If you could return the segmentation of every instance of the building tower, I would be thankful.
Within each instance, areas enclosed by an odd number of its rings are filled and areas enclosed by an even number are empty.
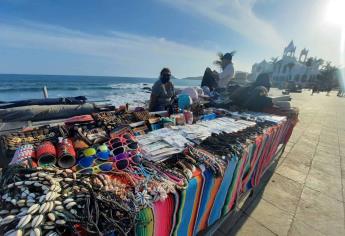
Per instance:
[[[308,52],[309,52],[305,47],[301,52],[299,58],[299,62],[305,63],[307,60]],[[302,59],[303,55],[304,57],[303,62]]]
[[[283,57],[294,57],[295,52],[296,50],[296,46],[295,48],[294,44],[292,39],[288,46],[284,48],[284,52]]]

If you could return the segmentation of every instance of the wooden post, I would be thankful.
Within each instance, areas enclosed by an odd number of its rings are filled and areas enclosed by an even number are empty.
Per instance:
[[[43,88],[43,95],[46,100],[48,97],[48,92],[46,84]]]

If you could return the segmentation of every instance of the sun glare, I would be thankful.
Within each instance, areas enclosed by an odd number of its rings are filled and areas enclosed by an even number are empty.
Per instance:
[[[326,19],[330,22],[334,24],[340,25],[341,27],[345,28],[345,0],[330,0],[326,13]]]

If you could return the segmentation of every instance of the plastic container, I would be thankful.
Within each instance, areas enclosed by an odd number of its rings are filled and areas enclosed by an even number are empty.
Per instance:
[[[55,165],[56,161],[56,155],[57,157],[56,149],[53,143],[49,141],[45,141],[38,146],[36,151],[37,153],[37,161],[39,166],[44,166]]]
[[[74,149],[73,145],[70,139],[64,139],[59,142],[57,149],[57,164],[62,168],[70,168],[74,166],[76,162],[76,153]]]
[[[193,113],[190,111],[184,111],[184,113],[183,113],[187,124],[193,124]]]

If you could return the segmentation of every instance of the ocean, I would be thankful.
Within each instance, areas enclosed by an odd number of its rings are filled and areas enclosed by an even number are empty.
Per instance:
[[[77,76],[55,75],[28,75],[0,74],[0,101],[13,101],[18,100],[43,98],[42,88],[46,85],[48,89],[48,94],[50,98],[73,96],[86,96],[89,101],[106,101],[116,106],[128,103],[132,105],[140,105],[150,98],[150,91],[146,88],[151,88],[153,84],[157,79],[153,78],[116,77],[106,76]],[[191,86],[200,86],[200,81],[184,79],[174,79],[172,81],[177,89]]]

